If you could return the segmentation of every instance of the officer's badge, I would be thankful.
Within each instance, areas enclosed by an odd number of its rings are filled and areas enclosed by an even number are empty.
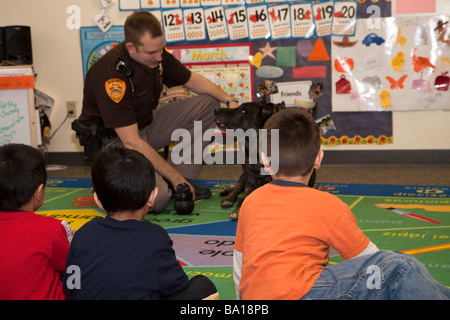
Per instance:
[[[125,81],[122,80],[117,78],[113,78],[108,80],[105,82],[105,88],[108,95],[114,102],[119,103],[122,99],[125,94],[126,90],[126,85]]]

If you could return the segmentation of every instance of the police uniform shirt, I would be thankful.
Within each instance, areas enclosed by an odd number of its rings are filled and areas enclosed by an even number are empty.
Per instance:
[[[183,85],[189,80],[191,73],[183,64],[167,51],[163,50],[161,68],[151,69],[133,60],[130,56],[123,41],[111,50],[96,62],[92,66],[86,74],[84,90],[83,107],[79,120],[86,124],[91,124],[101,118],[106,128],[113,128],[127,126],[137,123],[140,130],[152,122],[152,110],[157,107],[163,83],[168,87]],[[132,75],[128,77],[115,68],[120,61],[124,62],[127,67],[132,71]],[[162,71],[162,82],[160,77]]]

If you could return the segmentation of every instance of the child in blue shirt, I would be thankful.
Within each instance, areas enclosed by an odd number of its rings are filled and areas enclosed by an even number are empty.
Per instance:
[[[150,161],[137,151],[125,149],[112,149],[105,151],[100,151],[92,163],[92,181],[95,201],[100,208],[106,211],[107,217],[94,219],[85,224],[75,233],[67,260],[64,290],[68,299],[136,300],[141,299],[203,299],[218,293],[211,281],[204,276],[192,278],[190,281],[177,260],[172,245],[172,241],[165,229],[142,219],[153,205],[158,190],[155,186],[155,171]],[[80,272],[76,279],[76,270]]]

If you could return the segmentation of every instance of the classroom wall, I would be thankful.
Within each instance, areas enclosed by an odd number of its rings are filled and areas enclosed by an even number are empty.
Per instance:
[[[71,13],[67,13],[68,6],[77,5],[81,10],[81,26],[94,26],[93,17],[100,12],[100,3],[95,0],[0,0],[0,24],[4,26],[9,25],[31,25],[34,68],[37,74],[36,88],[51,96],[56,101],[50,117],[53,132],[63,121],[66,115],[66,100],[73,100],[77,101],[77,115],[81,110],[83,85],[82,64],[79,34],[79,29],[70,30],[65,24]],[[393,135],[394,143],[385,145],[368,145],[323,147],[327,151],[366,150],[450,150],[450,111],[406,111],[393,113]],[[78,144],[70,125],[72,119],[68,119],[61,127],[52,139],[48,149],[49,153],[79,152],[83,150]],[[120,12],[118,8],[118,0],[106,9],[115,25],[122,25],[130,12]],[[436,12],[450,17],[450,0],[436,0]],[[394,9],[396,0],[392,0]]]

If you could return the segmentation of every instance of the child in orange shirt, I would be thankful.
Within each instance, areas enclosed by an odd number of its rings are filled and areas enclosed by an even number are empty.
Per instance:
[[[270,171],[273,181],[252,192],[245,200],[240,210],[234,253],[234,276],[237,298],[248,299],[412,299],[450,299],[450,289],[436,282],[420,262],[411,256],[387,251],[381,251],[362,232],[348,206],[332,194],[307,187],[312,171],[320,168],[323,152],[320,148],[320,131],[313,118],[305,112],[287,109],[271,117],[266,124],[270,160],[263,152],[261,156],[265,170]],[[334,248],[346,261],[327,267],[330,248]],[[276,137],[278,133],[278,152],[270,149]]]

